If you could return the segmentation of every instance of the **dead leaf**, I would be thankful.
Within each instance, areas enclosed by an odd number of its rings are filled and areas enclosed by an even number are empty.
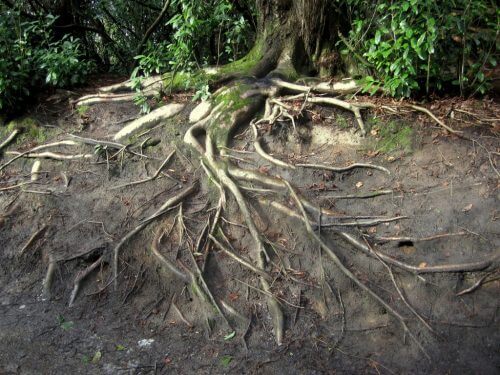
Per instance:
[[[356,187],[359,188],[360,188],[364,185],[363,182],[360,181],[356,183]]]
[[[428,264],[426,262],[422,262],[417,266],[420,268],[426,268]]]
[[[463,208],[462,211],[463,212],[467,212],[471,210],[473,206],[472,204],[469,204]]]

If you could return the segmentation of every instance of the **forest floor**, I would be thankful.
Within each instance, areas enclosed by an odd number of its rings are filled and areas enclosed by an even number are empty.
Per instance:
[[[145,135],[144,153],[157,159],[126,156],[120,161],[97,157],[76,161],[42,160],[38,182],[7,190],[3,189],[29,180],[33,159],[21,158],[0,173],[0,374],[124,373],[135,374],[275,373],[300,374],[360,373],[377,374],[420,373],[495,374],[500,370],[499,274],[486,272],[413,275],[395,269],[396,278],[411,304],[436,331],[432,335],[411,314],[404,314],[430,357],[429,361],[404,333],[397,322],[333,267],[318,261],[318,247],[310,245],[295,221],[252,203],[261,220],[257,223],[265,236],[287,248],[289,270],[295,270],[289,285],[282,284],[287,314],[284,344],[276,346],[262,294],[237,280],[248,280],[248,271],[216,251],[206,265],[207,280],[216,298],[225,298],[252,320],[244,340],[218,328],[211,331],[198,319],[189,290],[170,288],[172,281],[160,271],[148,248],[158,228],[172,225],[173,214],[137,235],[124,249],[118,290],[113,292],[105,265],[89,276],[71,308],[68,304],[75,276],[113,246],[149,212],[191,179],[190,162],[182,156],[157,180],[123,188],[109,189],[150,176],[189,127],[187,118],[194,105],[186,94],[165,99],[186,102],[186,108],[177,116]],[[475,139],[477,143],[448,134],[424,115],[412,112],[396,115],[367,112],[368,137],[359,137],[350,112],[310,106],[300,126],[300,140],[283,125],[270,128],[264,137],[267,149],[282,160],[343,165],[355,162],[379,164],[391,171],[390,175],[374,169],[355,169],[341,174],[308,170],[282,172],[302,194],[343,215],[403,216],[407,218],[379,225],[353,229],[378,240],[377,247],[394,257],[422,267],[435,264],[476,261],[500,252],[500,184],[496,165],[500,148],[499,127],[500,105],[494,101],[448,99],[434,102],[431,107],[449,125]],[[132,103],[100,104],[76,111],[69,104],[64,92],[42,99],[21,121],[30,130],[7,149],[25,151],[38,144],[66,138],[68,133],[104,140],[124,126],[121,122],[137,115],[138,110]],[[326,237],[356,274],[392,302],[404,307],[383,265],[350,247],[331,234]],[[202,194],[184,207],[188,234],[196,233],[205,219],[210,192],[202,188]],[[242,219],[235,214],[227,228],[230,239],[245,251],[252,239],[241,229]],[[323,271],[331,276],[341,294],[342,303],[314,286]],[[251,153],[240,153],[238,162],[265,173],[278,169]],[[58,260],[49,298],[41,292],[50,258]],[[367,199],[339,199],[330,196],[367,193],[390,189],[392,193]],[[234,148],[252,151],[249,131],[238,136]],[[456,296],[485,276],[483,284],[475,292]],[[417,240],[382,241],[383,236],[412,236]],[[165,253],[179,252],[180,245],[163,243]],[[447,236],[420,241],[439,233]],[[11,158],[3,155],[0,164]]]

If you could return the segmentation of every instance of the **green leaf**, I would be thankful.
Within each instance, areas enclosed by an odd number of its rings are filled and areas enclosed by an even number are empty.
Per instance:
[[[96,364],[97,363],[101,360],[102,356],[102,355],[101,351],[97,351],[94,355],[92,359],[92,363]]]
[[[380,43],[381,37],[382,35],[380,30],[377,30],[375,35],[374,42],[375,44],[379,44]]]
[[[73,328],[74,324],[72,321],[68,321],[70,322],[65,322],[61,323],[60,327],[64,330],[69,330]]]
[[[117,346],[116,344],[116,350],[119,351],[125,351],[126,349],[126,347],[122,345],[118,344]]]
[[[224,336],[224,340],[230,340],[235,337],[236,333],[235,331],[232,332]]]
[[[233,357],[229,355],[225,355],[221,357],[220,362],[222,366],[227,367],[232,362],[233,358]]]

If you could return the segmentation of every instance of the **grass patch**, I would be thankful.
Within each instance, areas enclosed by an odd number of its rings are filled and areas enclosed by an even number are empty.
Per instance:
[[[0,138],[4,138],[8,136],[11,132],[17,129],[22,130],[16,140],[16,144],[19,145],[27,141],[34,141],[39,144],[44,142],[48,139],[50,130],[46,128],[41,127],[38,122],[34,119],[30,117],[25,117],[10,121],[6,126],[0,128]]]
[[[341,129],[347,129],[351,127],[351,124],[347,117],[341,114],[337,113],[335,116],[335,122],[337,126]]]
[[[91,106],[86,105],[76,106],[76,112],[77,112],[79,116],[85,116],[88,111],[89,111],[90,107]]]

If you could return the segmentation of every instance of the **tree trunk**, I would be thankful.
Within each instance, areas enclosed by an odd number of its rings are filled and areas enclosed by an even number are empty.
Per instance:
[[[325,69],[332,72],[338,60],[333,48],[340,28],[339,9],[333,6],[331,1],[325,0],[257,0],[258,20],[258,28],[257,43],[262,43],[262,60],[254,70],[254,74],[258,77],[265,75],[272,71],[289,79],[298,74],[316,74]]]

